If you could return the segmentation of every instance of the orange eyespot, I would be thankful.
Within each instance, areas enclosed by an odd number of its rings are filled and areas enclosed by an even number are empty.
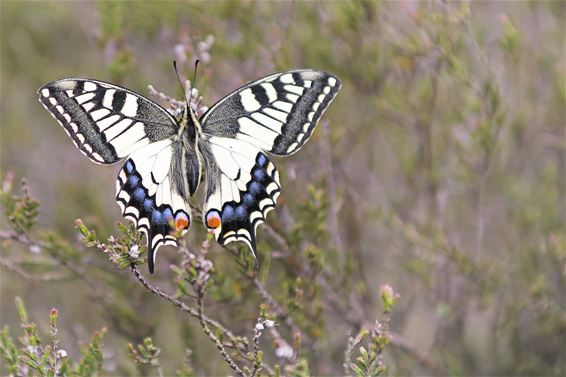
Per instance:
[[[189,226],[189,220],[184,214],[179,216],[176,218],[175,223],[176,230],[180,230],[185,229]]]
[[[206,223],[209,228],[214,229],[218,228],[221,224],[220,214],[216,211],[211,211],[207,214],[206,219]]]

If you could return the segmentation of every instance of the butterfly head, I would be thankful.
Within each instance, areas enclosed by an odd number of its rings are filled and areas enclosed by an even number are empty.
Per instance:
[[[188,137],[188,139],[193,146],[196,142],[196,140],[201,133],[201,128],[199,120],[197,115],[192,107],[185,106],[176,117],[179,127],[178,132],[178,136],[180,139],[184,135]]]

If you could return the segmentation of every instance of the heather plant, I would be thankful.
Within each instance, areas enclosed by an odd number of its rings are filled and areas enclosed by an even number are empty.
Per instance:
[[[565,375],[566,246],[564,194],[565,171],[564,4],[560,2],[293,2],[271,3],[237,2],[101,2],[0,2],[2,60],[1,145],[2,176],[0,197],[3,215],[0,230],[1,297],[0,375],[216,375],[275,376],[344,375]],[[336,73],[344,85],[308,144],[295,157],[275,161],[281,173],[282,191],[277,208],[258,229],[258,268],[247,248],[233,243],[222,249],[201,225],[200,197],[193,202],[195,223],[177,248],[161,248],[154,276],[147,273],[145,237],[119,215],[113,199],[116,169],[98,167],[84,159],[35,99],[37,87],[58,77],[87,76],[122,84],[174,110],[184,102],[170,61],[177,60],[182,81],[192,76],[195,59],[201,60],[192,94],[202,110],[245,82],[280,70],[308,66]]]

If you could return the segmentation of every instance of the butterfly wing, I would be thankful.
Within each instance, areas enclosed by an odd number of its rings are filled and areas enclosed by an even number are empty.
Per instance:
[[[342,82],[336,77],[326,72],[314,70],[293,70],[268,76],[248,84],[230,94],[209,109],[203,116],[201,120],[203,132],[211,135],[236,138],[250,143],[275,155],[289,155],[298,151],[310,137],[319,119],[339,90]]]
[[[224,245],[233,241],[243,241],[248,245],[256,257],[256,227],[263,222],[267,213],[275,207],[277,198],[280,193],[279,174],[275,166],[269,159],[266,154],[257,147],[247,142],[236,139],[212,136],[207,138],[207,142],[203,150],[207,168],[207,189],[205,207],[203,212],[204,222],[208,229],[213,232],[219,244]]]
[[[175,135],[178,130],[177,122],[168,112],[157,104],[142,96],[124,88],[104,82],[90,79],[73,78],[53,81],[43,86],[38,90],[39,100],[50,113],[63,127],[80,151],[95,163],[106,164],[113,164],[138,149],[153,142],[169,138]]]
[[[325,72],[313,70],[294,70],[269,76],[243,86],[220,101],[205,113],[201,119],[202,129],[207,143],[201,143],[208,177],[204,217],[204,222],[210,230],[214,231],[217,241],[222,245],[236,240],[246,242],[256,255],[256,228],[265,218],[267,212],[275,207],[280,190],[279,173],[264,151],[283,156],[292,154],[299,150],[309,138],[322,114],[337,93],[341,84],[338,78]]]
[[[178,178],[174,173],[179,169],[172,169],[172,162],[178,146],[173,140],[179,129],[177,121],[164,109],[152,101],[127,89],[105,82],[89,79],[72,78],[53,81],[41,87],[38,91],[40,102],[63,127],[80,151],[92,161],[101,164],[111,164],[128,157],[118,176],[116,199],[124,217],[132,221],[140,231],[145,233],[148,244],[148,257],[149,271],[153,272],[156,252],[160,246],[168,244],[177,245],[176,237],[187,230],[191,224],[190,211],[186,196],[179,188]]]
[[[187,231],[191,223],[189,203],[177,190],[178,184],[175,170],[171,170],[172,160],[176,158],[175,143],[170,139],[165,139],[145,146],[131,154],[121,169],[116,182],[116,199],[122,211],[123,216],[132,221],[139,230],[145,233],[148,244],[148,263],[150,272],[153,273],[157,249],[163,245],[177,245],[176,235],[179,235]]]

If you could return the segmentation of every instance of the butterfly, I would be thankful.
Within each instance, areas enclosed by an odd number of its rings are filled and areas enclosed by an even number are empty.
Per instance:
[[[256,229],[265,219],[267,213],[274,208],[281,189],[278,171],[268,155],[287,156],[298,151],[310,137],[318,121],[341,87],[341,81],[333,74],[311,69],[298,69],[274,74],[246,84],[220,100],[199,118],[190,105],[174,115],[158,104],[130,90],[107,82],[85,78],[69,78],[52,81],[38,89],[39,101],[63,127],[78,149],[92,161],[99,164],[113,164],[126,159],[116,179],[116,200],[124,217],[132,221],[137,229],[145,233],[148,245],[148,270],[153,273],[157,249],[164,245],[177,245],[177,238],[189,230],[192,222],[189,198],[194,195],[201,181],[205,181],[203,222],[221,246],[237,240],[246,243],[256,259]]]

